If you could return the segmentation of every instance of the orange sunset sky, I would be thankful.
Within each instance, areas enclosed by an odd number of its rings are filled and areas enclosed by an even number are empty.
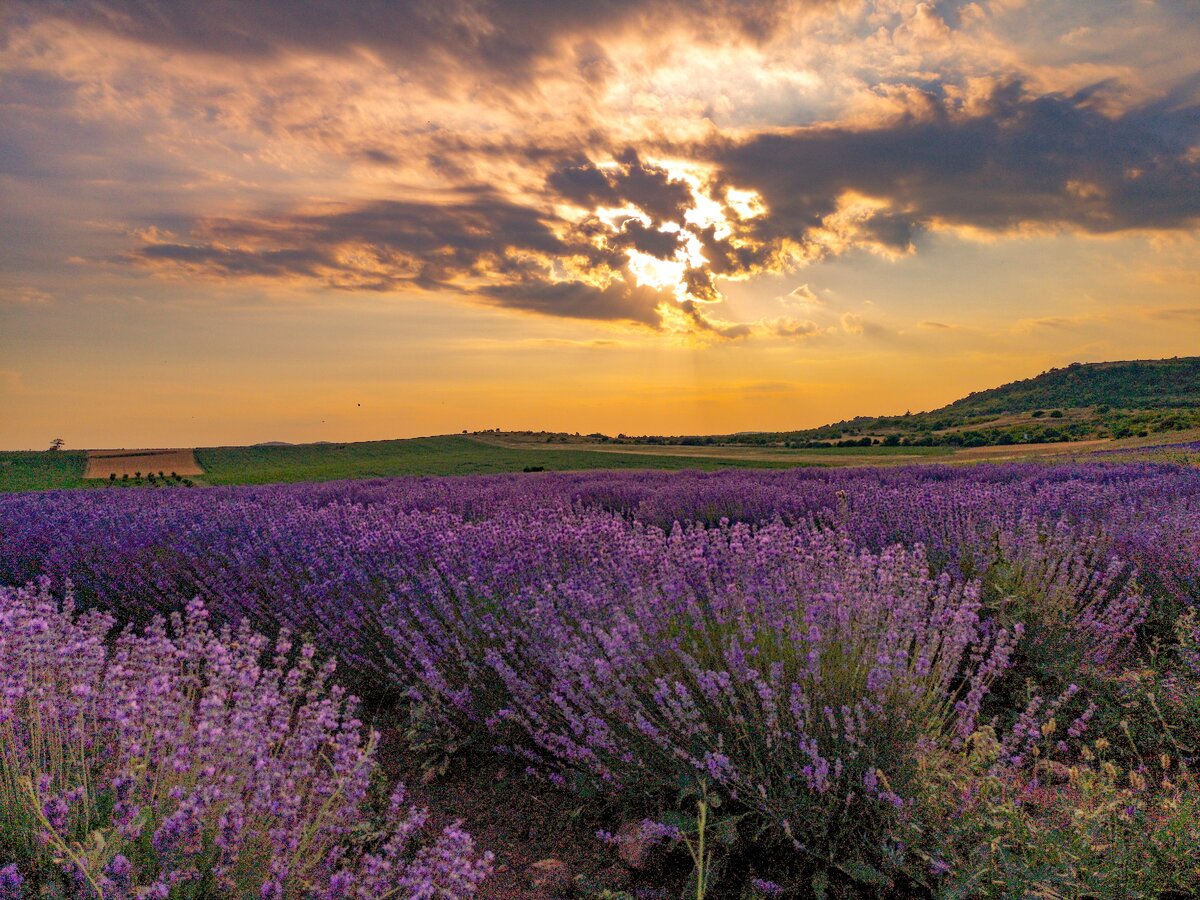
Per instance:
[[[360,440],[488,428],[680,434],[801,428],[851,416],[933,408],[964,394],[1071,362],[1200,354],[1200,7],[1192,0],[804,0],[595,0],[368,2],[177,2],[10,0],[0,10],[0,448],[41,448],[58,435],[70,446],[196,446],[263,441]]]

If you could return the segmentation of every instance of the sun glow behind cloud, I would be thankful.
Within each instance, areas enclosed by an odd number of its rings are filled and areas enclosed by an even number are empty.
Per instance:
[[[589,229],[589,242],[598,250],[624,254],[626,269],[636,285],[669,293],[678,304],[718,304],[723,298],[711,279],[696,279],[693,274],[706,272],[712,261],[706,256],[701,236],[707,234],[714,240],[724,242],[735,252],[751,245],[737,236],[751,220],[767,214],[766,206],[757,191],[726,188],[723,203],[712,195],[713,171],[677,161],[648,157],[643,162],[648,171],[660,172],[665,185],[686,189],[685,199],[675,207],[675,218],[658,218],[631,202],[620,206],[574,207],[570,214],[575,226],[582,229],[590,222],[604,227]],[[619,179],[628,163],[607,160],[591,163],[595,171],[611,179]],[[699,313],[692,312],[690,319],[694,324]],[[655,244],[661,245],[656,253],[652,251]]]

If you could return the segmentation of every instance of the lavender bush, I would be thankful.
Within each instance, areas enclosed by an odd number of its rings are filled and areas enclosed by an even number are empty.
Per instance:
[[[720,803],[721,819],[813,865],[859,880],[897,876],[929,850],[919,826],[934,766],[954,772],[983,724],[996,730],[1001,764],[1015,772],[1045,761],[1043,743],[1068,762],[1090,735],[1138,722],[1125,706],[1141,702],[1125,685],[1156,642],[1200,657],[1192,609],[1200,600],[1200,472],[1178,466],[1117,463],[698,474],[600,473],[394,480],[184,492],[68,492],[0,497],[0,578],[17,583],[43,575],[73,582],[83,607],[141,626],[198,596],[220,627],[248,619],[261,633],[300,632],[338,660],[343,677],[378,703],[398,703],[443,748],[462,738],[520,759],[538,776],[605,796],[664,836],[689,831],[670,814]],[[1141,683],[1179,685],[1180,679],[1145,676]]]
[[[126,630],[112,640],[113,618],[102,612],[76,613],[69,595],[60,605],[44,583],[38,588],[0,590],[0,861],[0,896],[19,897],[23,881],[32,888],[55,883],[71,897],[232,897],[293,898],[461,897],[470,895],[488,872],[490,857],[477,853],[468,834],[449,826],[427,847],[419,842],[426,814],[405,804],[403,787],[396,787],[385,815],[373,822],[366,803],[374,772],[374,734],[364,743],[355,700],[330,681],[334,664],[315,665],[312,645],[294,646],[285,632],[273,644],[247,627],[214,631],[200,602],[139,632]]]

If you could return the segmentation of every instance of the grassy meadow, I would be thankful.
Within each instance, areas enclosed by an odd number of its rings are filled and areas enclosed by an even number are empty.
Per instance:
[[[210,448],[197,449],[196,457],[206,474],[201,478],[207,484],[254,484],[420,475],[465,475],[516,472],[539,467],[547,472],[595,469],[652,469],[675,470],[690,468],[710,470],[732,467],[779,468],[799,464],[815,464],[807,460],[790,463],[785,460],[669,454],[612,454],[592,449],[512,446],[482,441],[469,436],[444,436],[427,438],[336,444]]]
[[[736,447],[654,448],[635,445],[603,445],[584,443],[547,444],[509,435],[451,436],[335,444],[311,444],[200,448],[194,454],[204,473],[190,478],[197,485],[267,484],[406,476],[467,475],[533,471],[630,470],[634,469],[715,471],[728,468],[777,469],[806,466],[897,464],[948,456],[952,451],[941,447],[902,448],[886,446],[797,450]],[[88,458],[84,451],[34,452],[0,452],[0,492],[37,490],[142,486],[146,482],[84,478]]]
[[[80,451],[2,451],[0,455],[0,492],[7,492],[88,487],[92,482],[84,479],[87,462],[86,452]]]

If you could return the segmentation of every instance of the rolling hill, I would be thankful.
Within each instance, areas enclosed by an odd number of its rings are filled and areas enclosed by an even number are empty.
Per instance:
[[[1035,377],[1009,383],[999,387],[971,394],[940,409],[936,413],[959,413],[968,415],[1014,413],[1061,407],[1077,408],[1105,405],[1113,408],[1136,409],[1200,407],[1200,357],[1085,364],[1076,363],[1062,369],[1052,369]]]
[[[1079,452],[1061,442],[1148,437],[1200,429],[1200,357],[1077,364],[972,394],[932,411],[880,417],[863,416],[816,428],[784,432],[745,432],[721,436],[640,436],[489,431],[458,435],[373,442],[294,444],[274,441],[247,447],[198,448],[195,456],[203,471],[196,484],[242,484],[375,477],[624,468],[658,469],[903,464],[936,458],[948,462]],[[53,488],[142,486],[140,476],[129,482],[86,477],[87,454],[77,451],[0,452],[0,492]],[[173,487],[175,483],[161,480],[150,486]]]
[[[1168,359],[1074,364],[969,395],[932,411],[892,416],[862,416],[816,428],[784,432],[742,433],[716,437],[645,437],[624,439],[635,443],[734,444],[804,448],[880,444],[907,446],[981,446],[1143,436],[1200,427],[1200,356]]]

